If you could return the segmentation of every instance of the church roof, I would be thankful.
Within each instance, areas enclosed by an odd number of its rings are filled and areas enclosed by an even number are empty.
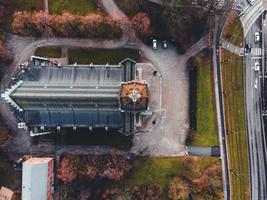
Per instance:
[[[120,106],[121,110],[128,111],[143,111],[148,109],[149,97],[148,84],[144,82],[138,81],[128,81],[130,82],[125,82],[121,84],[120,93]]]

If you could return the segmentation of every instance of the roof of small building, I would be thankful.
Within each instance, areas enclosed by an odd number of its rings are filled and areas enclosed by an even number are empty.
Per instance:
[[[48,186],[48,178],[49,168],[48,163],[54,158],[48,157],[41,158],[37,157],[33,157],[23,162],[22,175],[22,200],[36,200],[34,199],[43,200],[47,200],[48,191],[50,186]]]
[[[148,109],[149,97],[148,84],[144,82],[138,81],[130,81],[121,84],[120,95],[120,102],[121,110],[128,111],[144,111]]]
[[[51,157],[32,157],[28,159],[24,162],[26,164],[33,165],[47,163],[51,161],[52,160],[54,159]]]
[[[11,190],[7,188],[2,186],[0,190],[0,200],[11,200],[13,196],[14,192]]]

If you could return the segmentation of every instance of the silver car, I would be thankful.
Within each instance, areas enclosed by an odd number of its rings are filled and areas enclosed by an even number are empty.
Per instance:
[[[157,48],[157,40],[155,39],[154,38],[152,42],[153,44],[152,43],[153,47],[152,45],[153,50],[156,50]]]
[[[255,32],[254,36],[255,36],[254,40],[255,38],[255,43],[258,43],[260,40],[260,33],[259,32]]]

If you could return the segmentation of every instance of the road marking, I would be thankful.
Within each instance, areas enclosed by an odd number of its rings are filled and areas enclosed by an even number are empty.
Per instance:
[[[260,48],[252,48],[251,50],[251,54],[257,56],[261,56],[262,54],[262,49]]]
[[[259,56],[252,56],[251,59],[261,59],[263,57]]]

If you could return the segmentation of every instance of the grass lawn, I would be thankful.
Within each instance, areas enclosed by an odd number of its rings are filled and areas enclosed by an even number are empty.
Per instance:
[[[166,200],[168,190],[169,182],[175,177],[185,177],[190,179],[190,180],[198,177],[198,175],[187,168],[184,163],[185,157],[181,157],[159,158],[145,158],[141,157],[143,158],[138,158],[141,160],[142,164],[134,173],[123,181],[121,187],[131,187],[135,185],[143,185],[156,184],[154,183],[160,184],[164,192],[163,196]],[[200,170],[203,170],[209,166],[215,164],[221,165],[219,159],[217,158],[199,157],[195,157],[197,167],[199,166]]]
[[[2,186],[2,185],[7,187],[12,188],[13,185],[14,187],[15,181],[15,174],[10,164],[4,159],[2,160],[0,157],[0,186]]]
[[[15,0],[15,6],[16,4],[15,10],[21,10],[30,11],[34,12],[32,11],[44,10],[44,1],[42,0]]]
[[[201,146],[218,146],[219,144],[217,125],[216,112],[214,92],[213,83],[213,76],[212,53],[205,51],[201,53],[194,57],[194,67],[191,71],[192,74],[190,82],[191,86],[190,87],[190,112],[192,116],[190,117],[191,121],[190,124],[191,128],[196,131],[196,135],[190,143],[190,145]]]
[[[98,7],[97,2],[97,0],[49,0],[49,12],[52,14],[61,14],[64,12],[68,12],[74,14],[85,15],[96,11]]]
[[[222,34],[222,38],[226,39],[229,42],[237,46],[242,47],[243,47],[243,30],[241,22],[239,17],[234,11],[229,14],[225,25]]]
[[[130,58],[136,61],[139,61],[140,57],[138,50],[128,49],[69,49],[69,63],[73,63],[77,62],[79,64],[90,64],[91,62],[94,64],[107,64],[105,63],[113,64],[117,64],[121,61],[127,58]]]
[[[226,126],[227,133],[228,159],[231,171],[229,172],[230,176],[231,186],[231,199],[236,200],[242,199],[244,200],[249,199],[249,178],[248,174],[249,172],[248,163],[249,165],[248,159],[247,138],[245,121],[244,100],[243,62],[242,58],[226,50],[222,49],[221,63],[222,69],[222,80],[224,95],[224,103]],[[235,174],[242,174],[238,175]]]
[[[37,56],[51,58],[60,58],[61,56],[61,48],[59,47],[39,47],[41,48],[37,48],[34,54]]]

